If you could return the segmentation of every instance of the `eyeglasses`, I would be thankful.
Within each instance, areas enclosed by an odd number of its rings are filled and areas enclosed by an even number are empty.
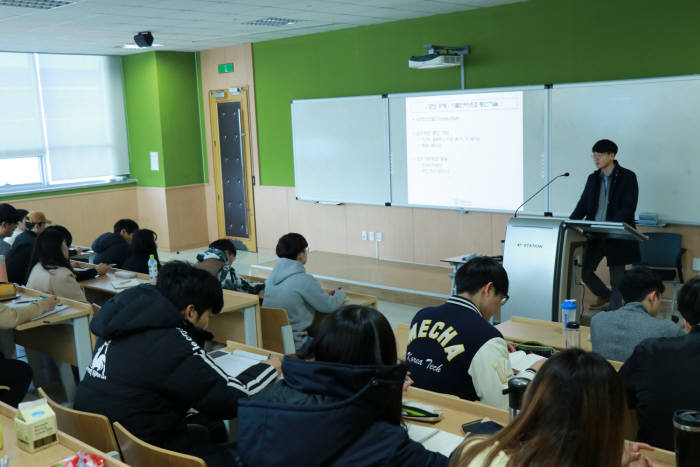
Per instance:
[[[509,296],[508,294],[505,294],[502,298],[500,302],[500,306],[504,306],[508,301],[510,297]]]

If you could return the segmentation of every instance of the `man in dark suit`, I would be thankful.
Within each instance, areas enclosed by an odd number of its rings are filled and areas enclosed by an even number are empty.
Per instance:
[[[597,168],[588,178],[582,195],[570,218],[600,221],[623,222],[635,226],[635,214],[638,198],[638,186],[636,176],[633,172],[620,166],[615,159],[618,149],[615,143],[606,138],[595,143],[592,149],[594,162]],[[584,248],[583,257],[582,280],[598,298],[590,309],[602,309],[613,299],[610,310],[621,305],[619,292],[614,294],[625,272],[625,265],[640,261],[640,252],[638,242],[633,240],[590,238]],[[603,257],[607,258],[613,292],[600,280],[595,271]]]

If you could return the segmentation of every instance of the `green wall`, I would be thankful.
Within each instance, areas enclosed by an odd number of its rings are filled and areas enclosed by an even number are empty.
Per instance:
[[[288,186],[294,185],[291,134],[290,101],[295,99],[454,89],[459,87],[459,69],[431,70],[411,70],[407,66],[409,56],[422,54],[422,44],[470,45],[472,49],[465,62],[467,88],[656,77],[700,73],[700,2],[695,0],[531,0],[522,3],[343,30],[253,44],[261,184]]]
[[[148,52],[123,57],[125,102],[126,106],[131,176],[138,179],[139,186],[152,186],[163,187],[203,183],[203,164],[195,54],[182,52]],[[150,151],[159,151],[159,171],[150,171]]]

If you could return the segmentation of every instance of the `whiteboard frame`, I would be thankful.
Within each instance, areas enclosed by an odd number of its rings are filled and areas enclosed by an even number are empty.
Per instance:
[[[391,165],[389,149],[389,136],[388,96],[385,94],[370,94],[372,95],[352,96],[343,96],[328,98],[295,99],[290,102],[290,113],[292,140],[292,145],[293,165],[295,181],[295,198],[300,201],[304,201],[319,204],[348,204],[374,206],[386,206],[391,205]],[[383,113],[385,129],[384,136],[384,150],[386,174],[386,178],[384,186],[384,195],[385,201],[377,201],[376,203],[355,201],[339,200],[325,198],[323,199],[300,198],[297,194],[296,188],[297,174],[297,167],[294,158],[295,147],[294,142],[294,130],[293,107],[295,103],[324,102],[341,100],[370,100],[374,98],[381,99],[383,106]]]

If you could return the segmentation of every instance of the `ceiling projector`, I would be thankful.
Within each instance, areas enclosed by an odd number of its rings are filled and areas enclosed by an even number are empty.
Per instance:
[[[429,44],[422,47],[427,50],[427,54],[419,56],[413,56],[408,60],[409,68],[420,69],[444,68],[451,67],[460,66],[462,60],[462,56],[469,53],[469,46],[461,46],[457,47],[441,46]]]

